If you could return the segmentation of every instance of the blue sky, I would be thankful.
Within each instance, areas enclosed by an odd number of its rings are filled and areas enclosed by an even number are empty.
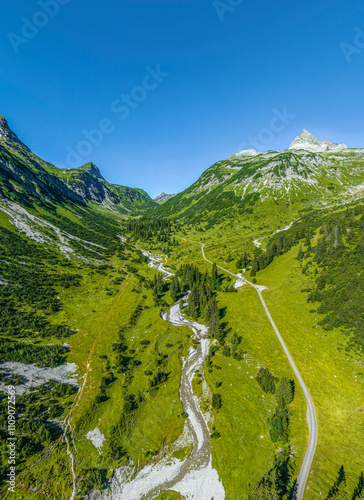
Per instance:
[[[20,137],[35,153],[60,167],[75,166],[92,160],[110,182],[142,188],[154,197],[161,192],[178,192],[187,187],[210,165],[241,149],[251,149],[255,143],[263,150],[285,149],[304,127],[322,140],[326,139],[364,147],[364,8],[362,2],[333,0],[298,1],[208,0],[107,0],[101,2],[78,0],[13,0],[1,7],[0,34],[0,111]]]

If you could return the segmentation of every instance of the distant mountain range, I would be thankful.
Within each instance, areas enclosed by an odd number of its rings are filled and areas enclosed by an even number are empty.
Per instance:
[[[349,201],[362,197],[364,193],[364,149],[351,149],[343,144],[336,144],[329,141],[321,142],[304,129],[287,150],[262,153],[252,150],[241,151],[213,165],[202,174],[197,181],[184,191],[168,200],[156,210],[165,216],[172,215],[190,221],[206,221],[211,224],[222,219],[255,212],[263,207],[281,206],[282,212],[290,205],[291,215],[305,209]]]
[[[302,131],[287,150],[261,153],[254,150],[244,150],[230,156],[225,160],[217,162],[205,171],[189,188],[175,195],[162,193],[153,200],[141,189],[115,185],[107,182],[96,165],[88,163],[76,169],[60,169],[32,153],[9,127],[5,118],[0,115],[0,199],[8,199],[23,206],[76,203],[82,206],[94,206],[126,216],[145,213],[150,216],[171,216],[187,222],[207,222],[210,227],[219,221],[250,214],[264,217],[267,210],[271,210],[294,217],[304,210],[338,204],[361,198],[364,193],[364,149],[349,149],[345,144],[338,144],[327,141],[321,142],[306,130]]]

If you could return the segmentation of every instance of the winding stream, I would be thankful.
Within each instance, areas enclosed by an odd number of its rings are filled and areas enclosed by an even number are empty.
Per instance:
[[[180,307],[184,299],[181,299],[168,310],[161,318],[175,326],[188,326],[200,342],[195,350],[192,346],[183,364],[180,385],[180,397],[184,410],[188,413],[187,423],[188,429],[185,429],[192,439],[193,449],[190,455],[183,461],[175,458],[163,458],[155,464],[146,466],[130,481],[135,469],[128,467],[122,467],[116,470],[113,477],[108,484],[109,488],[100,496],[91,498],[104,498],[110,500],[151,500],[157,497],[160,492],[166,490],[176,491],[190,500],[225,500],[224,488],[216,470],[212,468],[210,435],[206,420],[199,406],[198,398],[194,394],[192,388],[192,381],[195,371],[200,368],[202,373],[203,365],[208,354],[210,341],[207,335],[207,327],[201,324],[187,320],[181,313]],[[164,274],[164,280],[174,275],[165,269],[159,257],[143,251],[144,255],[148,257],[150,266]]]

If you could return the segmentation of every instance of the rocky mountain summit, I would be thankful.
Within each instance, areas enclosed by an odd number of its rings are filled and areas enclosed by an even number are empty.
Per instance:
[[[15,151],[21,150],[30,152],[30,149],[23,143],[20,140],[14,132],[10,128],[6,119],[3,115],[0,115],[0,141],[6,144],[10,148],[11,148]]]
[[[83,204],[94,203],[114,211],[125,213],[130,213],[150,208],[156,205],[146,192],[140,189],[129,188],[108,183],[103,177],[98,167],[92,163],[85,164],[76,169],[60,169],[35,155],[18,137],[10,128],[5,118],[0,115],[0,196],[7,198],[25,205],[32,203],[43,203],[44,199],[57,203],[75,202]]]
[[[352,149],[343,144],[337,144],[330,141],[321,141],[304,129],[287,149],[282,151],[269,151],[262,153],[252,150],[242,151],[216,163],[202,173],[198,180],[185,190],[159,206],[158,210],[166,216],[176,214],[192,221],[198,220],[215,221],[238,214],[254,214],[257,210],[261,211],[277,209],[279,205],[290,207],[292,217],[298,215],[300,211],[310,207],[316,207],[356,200],[364,195],[364,149]]]
[[[91,162],[85,164],[80,167],[79,168],[80,172],[82,170],[89,173],[91,175],[102,181],[104,181],[106,182],[99,169],[96,165]]]
[[[166,201],[171,198],[175,196],[175,194],[167,194],[163,192],[155,198],[154,199],[157,203],[161,203]]]
[[[305,150],[314,152],[335,151],[340,151],[347,148],[346,144],[338,143],[333,143],[330,141],[324,141],[320,142],[315,136],[310,133],[305,129],[296,137],[296,138],[291,144],[289,148],[290,150],[297,149]]]

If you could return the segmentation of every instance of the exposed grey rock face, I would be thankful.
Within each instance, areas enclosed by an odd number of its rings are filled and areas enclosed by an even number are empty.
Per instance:
[[[343,149],[347,149],[347,145],[340,143],[341,144],[333,143],[330,141],[324,141],[320,142],[315,136],[310,133],[305,129],[303,130],[290,145],[289,149],[301,149],[310,151],[314,152],[335,151],[339,151]]]
[[[120,205],[120,200],[118,196],[110,191],[98,168],[94,164],[89,164],[91,168],[84,168],[85,166],[71,172],[73,175],[66,180],[69,189],[85,201],[91,201],[100,204],[107,203],[113,205]]]
[[[78,168],[80,169],[77,170],[83,170],[87,172],[91,175],[102,181],[106,182],[101,173],[99,169],[94,163],[90,162],[89,162]]]
[[[50,200],[58,200],[66,198],[83,204],[86,202],[71,189],[57,176],[47,171],[40,162],[35,161],[35,156],[27,149],[21,149],[22,156],[13,157],[10,153],[15,152],[19,155],[21,151],[17,151],[13,142],[9,147],[7,143],[0,141],[0,178],[3,182],[3,188],[0,193],[6,198],[8,193],[4,188],[7,185],[10,191],[14,190],[19,192],[19,201],[24,201],[21,194],[29,200],[33,197],[38,197]]]
[[[1,115],[0,116],[0,141],[7,143],[7,145],[15,147],[16,150],[20,148],[30,152],[30,149],[23,143],[20,140],[17,136],[10,128],[5,117]]]
[[[175,194],[167,194],[163,192],[155,198],[154,197],[154,201],[158,202],[162,202],[167,200],[175,196]]]

